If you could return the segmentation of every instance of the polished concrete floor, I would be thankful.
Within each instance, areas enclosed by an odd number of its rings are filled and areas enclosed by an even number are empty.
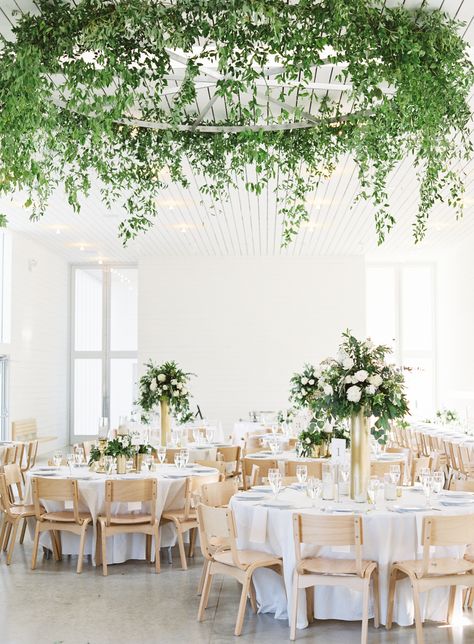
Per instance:
[[[204,623],[196,623],[198,600],[196,589],[201,570],[202,558],[197,556],[187,572],[180,570],[177,555],[173,567],[162,560],[162,572],[157,576],[145,562],[133,562],[109,567],[109,576],[105,578],[85,560],[82,575],[75,574],[76,559],[67,557],[61,562],[40,559],[37,571],[29,571],[31,545],[30,541],[23,546],[17,544],[12,565],[7,568],[3,553],[0,559],[0,644],[7,644],[175,644],[217,644],[230,642],[268,644],[289,640],[288,622],[274,619],[272,615],[254,615],[248,607],[242,636],[236,639],[233,634],[240,590],[236,582],[229,579],[219,580],[214,585]],[[297,642],[318,642],[322,644],[360,644],[360,623],[321,621],[297,633]],[[474,642],[474,618],[471,610],[464,613],[465,625],[450,627],[444,624],[426,623],[424,629],[426,644],[456,644]],[[382,627],[377,630],[369,626],[369,642],[384,644],[416,644],[414,628],[395,627],[389,632]]]

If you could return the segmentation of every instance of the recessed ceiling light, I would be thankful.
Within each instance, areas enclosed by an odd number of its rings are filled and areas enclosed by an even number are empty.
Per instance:
[[[83,245],[81,245],[79,249],[82,253],[85,249]]]
[[[101,265],[103,264],[103,260],[102,259],[98,259],[98,264]]]

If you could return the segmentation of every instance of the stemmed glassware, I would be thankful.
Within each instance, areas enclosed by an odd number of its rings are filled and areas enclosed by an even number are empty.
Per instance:
[[[312,507],[315,508],[316,506],[316,501],[321,498],[322,490],[322,481],[314,477],[308,477],[306,487],[306,492],[310,499],[312,503]]]
[[[185,448],[184,448],[180,450],[181,458],[182,456],[183,467],[185,467],[188,465],[189,459],[189,449]]]
[[[274,497],[276,499],[282,487],[282,476],[279,470],[270,469],[268,475],[268,479],[271,486]]]
[[[433,493],[438,494],[443,490],[445,481],[444,473],[442,471],[438,471],[433,474]]]
[[[401,474],[400,464],[391,464],[390,467],[390,474],[391,482],[396,486],[398,486],[400,480]]]
[[[104,464],[106,473],[110,475],[111,474],[113,473],[114,465],[114,457],[110,455],[106,455],[105,457],[104,455]]]
[[[339,474],[341,481],[344,485],[340,486],[339,493],[340,495],[349,496],[349,485],[348,485],[350,473],[350,466],[349,462],[345,461],[339,466]]]
[[[68,467],[69,467],[69,475],[72,476],[72,469],[75,463],[75,457],[74,453],[67,453],[66,459]]]
[[[84,451],[83,447],[79,446],[75,446],[74,452],[75,464],[79,466],[83,464],[85,460]]]
[[[210,444],[211,444],[214,438],[214,428],[210,427],[206,427],[205,434],[207,443]]]
[[[174,456],[174,462],[177,469],[181,469],[183,466],[184,465],[183,460],[183,456],[181,452],[180,450],[180,452],[176,452]]]
[[[305,465],[297,465],[296,468],[296,476],[298,480],[298,482],[302,487],[306,482],[308,477],[307,466]]]
[[[159,446],[157,449],[157,453],[158,459],[161,465],[165,462],[166,456],[166,447],[163,446]]]
[[[147,471],[151,471],[151,470],[153,463],[153,455],[149,453],[147,453],[143,461],[143,465],[145,466]]]
[[[426,474],[421,477],[421,481],[426,500],[426,504],[429,509],[431,506],[431,494],[433,490],[433,476],[430,472],[430,474]]]
[[[380,486],[380,479],[376,476],[371,476],[369,482],[368,490],[368,494],[369,502],[376,507],[377,503],[377,493]]]
[[[60,452],[55,452],[53,456],[53,463],[55,467],[60,467],[62,463],[63,456],[62,452],[58,451]]]

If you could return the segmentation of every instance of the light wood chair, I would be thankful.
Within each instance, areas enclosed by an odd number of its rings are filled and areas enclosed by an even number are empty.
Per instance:
[[[410,479],[412,487],[416,483],[423,469],[430,468],[430,457],[423,456],[413,458],[412,462]]]
[[[24,450],[25,458],[24,462],[21,463],[21,470],[23,482],[25,482],[25,473],[34,467],[36,463],[38,448],[38,440],[33,440],[25,444],[25,452]]]
[[[206,506],[219,507],[228,506],[230,500],[238,491],[238,486],[237,482],[231,479],[229,479],[224,481],[202,485],[200,493],[201,502]]]
[[[263,445],[263,436],[258,434],[251,435],[247,434],[245,438],[243,453],[246,454],[262,451],[265,449]]]
[[[322,461],[287,461],[285,465],[285,472],[286,476],[292,477],[296,477],[296,469],[298,465],[305,465],[307,468],[308,477],[314,477],[318,479],[322,479]]]
[[[190,558],[194,556],[195,539],[198,526],[197,516],[195,508],[196,502],[200,497],[202,486],[219,482],[220,474],[217,473],[204,476],[198,476],[188,477],[185,482],[184,499],[184,507],[180,509],[163,511],[161,518],[161,524],[171,522],[175,526],[177,533],[177,539],[180,556],[181,565],[183,570],[187,570],[187,563],[183,535],[189,531],[190,535],[188,554]]]
[[[265,552],[252,550],[238,550],[236,541],[237,537],[233,512],[228,508],[212,508],[199,503],[197,510],[201,549],[207,563],[204,583],[198,613],[198,621],[202,621],[208,602],[212,581],[214,575],[227,575],[232,577],[242,584],[242,589],[234,635],[239,636],[242,630],[248,596],[250,593],[250,600],[253,611],[257,611],[256,597],[252,579],[253,573],[260,568],[269,568],[282,575],[282,564],[281,559]]]
[[[391,460],[389,461],[372,461],[370,465],[370,472],[371,476],[376,476],[382,479],[385,473],[390,473],[390,469],[392,465],[400,465],[400,484],[402,484],[404,480],[405,466],[405,460]]]
[[[453,479],[450,483],[449,490],[453,491],[474,492],[474,479],[464,480],[455,480]]]
[[[390,629],[392,625],[394,601],[397,582],[408,577],[413,590],[414,612],[417,644],[423,644],[424,641],[420,605],[420,593],[428,591],[433,588],[450,586],[450,591],[447,612],[447,622],[451,624],[454,610],[456,590],[457,586],[474,587],[474,561],[468,561],[462,557],[430,558],[430,547],[435,546],[449,547],[454,546],[463,546],[474,543],[474,515],[458,515],[454,516],[430,516],[424,517],[422,535],[423,557],[419,560],[402,561],[393,563],[391,567],[388,598],[386,629]]]
[[[233,471],[227,471],[226,477],[228,478],[235,477],[239,476],[240,472],[241,450],[241,446],[230,446],[226,447],[219,447],[217,451],[217,459],[226,463],[233,463],[234,467]]]
[[[5,474],[0,474],[0,510],[3,516],[2,526],[0,533],[0,548],[7,552],[7,565],[10,565],[16,540],[17,533],[20,522],[24,520],[26,526],[26,518],[35,516],[35,511],[33,505],[14,505],[10,498],[10,492]],[[20,542],[23,544],[24,528]]]
[[[327,586],[341,585],[363,593],[363,607],[361,643],[367,643],[370,582],[373,581],[374,609],[374,627],[379,627],[379,601],[378,568],[376,561],[362,560],[362,547],[363,543],[362,520],[360,516],[321,516],[305,514],[293,514],[293,529],[296,559],[293,583],[290,622],[290,640],[295,640],[299,589],[307,589],[322,585]],[[309,544],[321,546],[354,546],[355,559],[338,559],[327,557],[302,557],[302,544]],[[308,620],[314,621],[313,596],[310,595]]]
[[[4,451],[2,459],[2,465],[14,464],[20,462],[23,454],[24,447],[23,443],[14,443],[16,444],[9,445]]]
[[[257,483],[254,478],[254,482],[250,485],[250,479],[252,472],[254,466],[258,467],[258,478],[257,480],[260,485],[262,479],[268,477],[268,469],[278,469],[278,463],[276,459],[252,459],[245,456],[242,460],[242,472],[243,486],[245,490]]]
[[[79,511],[78,489],[77,480],[69,479],[53,479],[37,477],[32,477],[31,481],[36,520],[36,524],[31,567],[33,571],[36,567],[40,534],[45,531],[50,531],[53,551],[56,560],[62,559],[60,531],[66,531],[80,536],[80,540],[77,567],[77,573],[82,573],[83,557],[86,533],[92,522],[91,513]],[[73,510],[47,511],[41,506],[41,501],[72,502]]]
[[[218,470],[219,474],[221,475],[221,479],[224,480],[226,476],[226,466],[225,462],[219,461],[196,460],[195,463],[200,466],[213,468]]]
[[[175,454],[180,452],[184,448],[166,448],[166,453],[165,462],[167,463],[174,464],[174,460]]]
[[[151,563],[151,555],[152,537],[154,537],[155,553],[155,572],[160,573],[160,543],[159,524],[156,516],[157,494],[157,481],[154,477],[145,479],[117,480],[105,480],[105,515],[98,516],[98,522],[100,534],[101,548],[100,552],[102,565],[103,575],[107,577],[107,562],[106,541],[109,536],[126,533],[140,533],[146,535],[146,560]],[[114,503],[131,503],[129,502],[142,503],[142,511],[138,513],[127,512],[112,514],[112,507]],[[148,503],[150,506],[148,511],[143,510],[143,503]]]
[[[19,465],[15,463],[3,466],[4,474],[11,502],[13,506],[19,507],[24,506],[24,496],[22,472]],[[23,544],[27,526],[27,521],[25,517],[20,535],[20,544]]]
[[[35,419],[29,418],[31,419],[20,420],[12,422],[12,439],[15,441],[21,441],[25,442],[37,440],[41,442],[55,441],[58,437],[56,436],[48,435],[44,436],[38,435],[37,423]]]

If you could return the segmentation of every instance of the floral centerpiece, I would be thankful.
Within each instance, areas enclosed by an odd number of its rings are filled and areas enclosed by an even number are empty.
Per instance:
[[[103,453],[98,446],[92,446],[89,459],[89,465],[94,465],[99,462],[100,471],[104,471],[102,458],[105,456],[111,456],[115,457],[117,465],[117,473],[121,474],[126,472],[125,461],[134,455],[135,449],[132,443],[131,435],[126,434],[122,435],[119,435],[115,438],[108,440]]]
[[[316,367],[309,364],[305,364],[302,372],[293,374],[291,381],[290,400],[296,408],[305,408],[312,409],[315,400],[319,395],[319,380],[321,373],[321,368],[318,366]]]
[[[188,388],[189,379],[192,374],[185,372],[173,361],[157,365],[151,361],[145,364],[147,370],[139,380],[139,397],[137,403],[145,413],[153,412],[160,404],[161,410],[161,444],[165,447],[170,431],[170,411],[177,416],[189,412],[189,402],[190,394]]]
[[[444,425],[459,423],[459,416],[457,412],[458,411],[443,408],[443,409],[436,411],[436,418]]]
[[[336,359],[327,359],[321,365],[322,370],[318,382],[318,390],[314,395],[314,408],[334,420],[351,418],[351,496],[360,500],[367,499],[367,489],[370,472],[369,453],[369,438],[370,430],[369,419],[374,419],[371,429],[374,436],[381,443],[385,443],[391,420],[404,417],[408,412],[408,405],[404,389],[404,378],[400,369],[386,361],[387,357],[392,351],[387,345],[375,345],[369,340],[359,341],[349,331],[345,331]]]
[[[325,423],[313,418],[308,425],[306,429],[302,430],[298,436],[297,446],[296,450],[299,457],[317,457],[321,455],[322,448],[325,456],[326,451],[324,448],[327,441],[327,434],[324,430]]]

